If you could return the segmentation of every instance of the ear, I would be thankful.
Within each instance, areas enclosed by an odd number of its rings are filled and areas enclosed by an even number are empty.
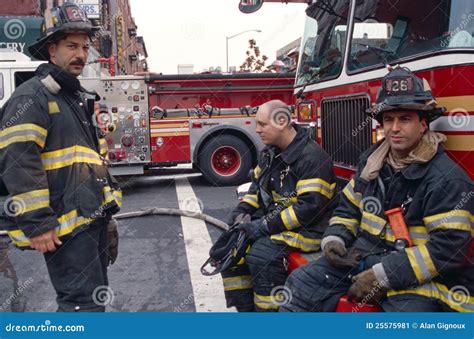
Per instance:
[[[49,43],[48,46],[48,50],[50,58],[51,61],[55,56],[56,52],[56,45],[53,43]]]
[[[421,131],[423,135],[428,129],[428,125],[427,120],[426,118],[422,118],[420,122],[421,124]]]

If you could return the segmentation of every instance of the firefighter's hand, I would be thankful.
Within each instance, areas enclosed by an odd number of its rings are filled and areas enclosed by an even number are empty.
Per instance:
[[[357,300],[364,300],[372,302],[377,302],[383,298],[386,294],[387,290],[384,284],[379,282],[376,277],[373,268],[367,270],[360,273],[352,278],[352,284],[349,289],[348,294],[350,300],[354,299]]]
[[[337,241],[330,241],[324,246],[323,253],[329,263],[333,266],[337,268],[352,268],[358,265],[360,260],[361,256],[360,252],[355,249],[351,249],[348,253],[344,245]]]
[[[255,240],[265,235],[269,235],[268,227],[265,218],[261,218],[247,223],[242,223],[236,226],[236,228],[243,230],[248,236],[250,239]]]
[[[37,236],[30,238],[30,247],[38,251],[43,253],[50,252],[54,252],[58,246],[62,245],[62,243],[59,239],[55,229],[51,230]]]
[[[111,219],[107,226],[107,247],[106,254],[107,266],[109,266],[113,264],[116,260],[118,256],[118,247],[119,239],[117,226],[117,222],[115,219]]]

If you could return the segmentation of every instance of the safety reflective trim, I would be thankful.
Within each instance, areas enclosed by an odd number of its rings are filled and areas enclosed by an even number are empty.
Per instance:
[[[426,244],[428,241],[430,237],[425,226],[408,226],[410,236],[412,241],[415,246],[420,245]],[[392,229],[388,226],[386,231],[385,238],[385,239],[390,242],[395,242],[395,236]]]
[[[281,212],[280,215],[282,219],[282,221],[287,230],[291,230],[295,228],[300,227],[301,225],[298,219],[292,205]]]
[[[41,155],[43,166],[46,171],[51,170],[57,169],[72,165],[75,163],[86,163],[100,165],[104,164],[100,158],[99,154],[95,151],[89,148],[82,146],[76,145],[71,147],[55,151],[42,153]]]
[[[223,278],[224,291],[229,291],[247,289],[253,288],[251,276],[249,275],[245,275],[247,276],[240,276],[227,278]]]
[[[27,142],[31,141],[36,143],[40,148],[44,148],[47,136],[47,130],[35,124],[27,123],[29,124],[21,124],[11,127],[6,128],[0,131],[0,149],[4,148],[14,143],[21,142]]]
[[[310,192],[314,192],[319,193],[330,199],[333,197],[335,188],[337,183],[330,184],[322,179],[318,178],[316,179],[305,179],[297,181],[296,190],[298,196]]]
[[[107,142],[105,138],[99,138],[99,153],[104,156],[105,155],[107,154],[108,150],[108,146]]]
[[[474,312],[474,297],[469,295],[467,288],[459,285],[454,287],[450,290],[443,284],[436,282],[431,282],[413,289],[399,290],[391,290],[387,292],[387,296],[389,297],[402,294],[414,294],[426,297],[440,300],[454,310],[460,312]]]
[[[56,101],[49,101],[48,104],[48,108],[49,114],[53,114],[61,112],[60,111],[59,107]]]
[[[453,210],[446,213],[442,213],[430,216],[423,218],[424,223],[430,232],[437,230],[458,230],[471,232],[471,218],[472,216],[470,212],[465,210]]]
[[[242,202],[243,202],[247,203],[252,206],[256,208],[260,208],[260,206],[258,202],[258,196],[255,194],[247,194],[243,196]]]
[[[78,215],[77,210],[73,210],[63,215],[57,219],[60,225],[55,228],[56,232],[59,237],[70,233],[79,227],[85,224],[90,223],[93,219],[89,218],[85,218]],[[12,231],[8,231],[8,234],[12,240],[15,245],[19,247],[26,247],[30,246],[30,240],[24,234],[22,230],[14,230]]]
[[[356,237],[359,224],[358,220],[340,217],[334,216],[336,217],[332,217],[329,221],[329,225],[331,226],[332,225],[341,224],[347,228]]]
[[[18,206],[18,210],[15,212],[19,215],[33,211],[50,206],[50,202],[49,191],[48,189],[39,189],[41,190],[36,190],[12,196],[12,201]]]
[[[360,208],[360,206],[362,199],[362,194],[354,191],[355,186],[355,182],[352,178],[342,191],[343,193],[346,197],[352,204],[358,208]]]
[[[410,263],[415,273],[415,275],[420,284],[422,284],[434,278],[438,273],[432,260],[428,250],[424,244],[420,246],[410,247],[405,250],[407,254]]]
[[[364,211],[362,215],[360,226],[360,228],[375,236],[379,236],[382,231],[387,223],[386,220],[366,211]]]
[[[276,299],[275,296],[265,296],[254,293],[254,302],[256,306],[262,309],[271,310],[278,310],[280,306],[280,305]]]
[[[281,241],[294,248],[302,250],[304,252],[311,252],[320,251],[321,239],[314,239],[305,237],[299,233],[291,232],[284,232],[270,236],[272,240]]]
[[[122,205],[122,192],[119,190],[112,190],[110,186],[105,186],[103,189],[104,199],[103,203],[104,205],[111,202],[115,201],[120,208]]]
[[[273,201],[281,204],[285,206],[286,207],[288,207],[297,203],[297,197],[295,196],[283,196],[276,192],[277,191],[272,191],[272,195]]]
[[[257,165],[254,169],[253,172],[254,178],[257,179],[258,179],[261,173],[261,169],[260,166]]]

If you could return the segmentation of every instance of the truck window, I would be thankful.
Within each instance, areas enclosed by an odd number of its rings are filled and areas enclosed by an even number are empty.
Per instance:
[[[4,84],[3,73],[0,72],[0,99],[1,101],[4,97]]]
[[[440,51],[452,49],[474,49],[474,2],[470,0],[452,0],[400,1],[394,4],[391,0],[381,0],[374,6],[357,6],[355,13],[355,23],[351,39],[348,67],[349,72],[356,72],[363,69],[382,66],[383,64],[392,63]]]
[[[35,72],[33,71],[23,71],[19,72],[15,72],[14,79],[15,84],[15,88],[16,88],[31,78],[35,75]]]
[[[306,11],[305,31],[302,39],[296,85],[299,85],[317,82],[336,77],[341,72],[344,53],[345,49],[346,33],[349,9],[349,1],[346,0],[342,1],[318,1],[309,6]]]

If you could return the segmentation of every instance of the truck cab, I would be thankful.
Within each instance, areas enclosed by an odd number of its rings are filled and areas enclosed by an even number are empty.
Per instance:
[[[24,82],[33,77],[36,69],[40,64],[44,63],[44,61],[33,61],[27,56],[19,52],[17,52],[7,49],[0,49],[0,107],[2,107],[9,98],[16,88]]]

